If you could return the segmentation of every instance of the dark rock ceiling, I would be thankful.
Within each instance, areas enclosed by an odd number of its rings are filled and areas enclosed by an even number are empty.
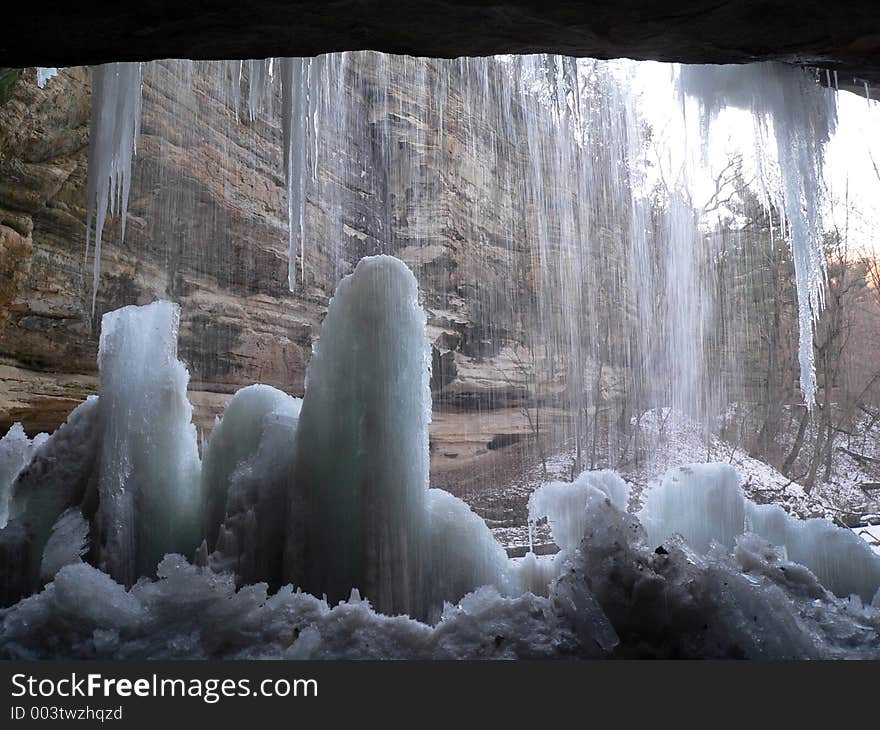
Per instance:
[[[581,2],[558,0],[412,0],[406,2],[383,0],[247,0],[140,0],[136,3],[101,0],[44,0],[34,7],[18,3],[4,8],[0,46],[0,67],[81,65],[118,60],[143,60],[173,57],[204,59],[313,55],[331,51],[369,49],[416,55],[446,57],[503,53],[552,52],[579,56],[612,57],[710,63],[777,60],[838,70],[841,84],[858,88],[863,80],[880,87],[880,8],[876,0],[735,0],[624,0]]]

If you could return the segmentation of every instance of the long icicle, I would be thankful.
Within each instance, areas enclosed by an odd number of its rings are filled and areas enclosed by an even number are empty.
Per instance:
[[[87,210],[85,259],[87,263],[91,239],[93,215],[95,220],[91,313],[94,317],[99,278],[103,228],[109,211],[111,216],[121,213],[121,237],[124,241],[131,177],[131,166],[140,129],[142,90],[142,63],[137,62],[104,64],[93,68],[92,98],[87,185]]]

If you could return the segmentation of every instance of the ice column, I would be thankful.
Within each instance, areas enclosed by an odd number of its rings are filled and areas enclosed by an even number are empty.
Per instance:
[[[331,601],[346,599],[354,586],[382,612],[423,615],[422,568],[429,467],[428,430],[431,414],[429,383],[430,363],[425,314],[419,305],[417,283],[409,268],[393,257],[380,256],[361,259],[353,274],[340,281],[307,370],[306,389],[298,429],[285,567],[288,581],[316,595],[326,594]]]
[[[204,455],[202,478],[204,534],[209,550],[218,549],[212,558],[214,566],[231,569],[242,583],[268,582],[273,588],[280,586],[286,524],[288,483],[292,466],[301,401],[267,385],[252,385],[238,391],[225,410],[222,420],[215,426]]]
[[[121,234],[124,239],[131,175],[131,167],[140,127],[141,107],[142,63],[112,63],[96,66],[93,72],[88,174],[87,183],[87,232],[86,255],[87,261],[94,218],[94,252],[92,297],[91,308],[94,313],[99,277],[103,227],[109,210],[111,215],[122,214]]]
[[[100,552],[100,565],[118,581],[129,585],[142,575],[153,575],[160,559],[169,551],[192,555],[198,541],[198,490],[200,466],[196,428],[191,421],[192,409],[186,394],[189,373],[177,357],[177,339],[180,313],[178,305],[163,300],[144,306],[129,306],[103,315],[99,351],[100,387],[99,405],[100,455],[98,469]]]

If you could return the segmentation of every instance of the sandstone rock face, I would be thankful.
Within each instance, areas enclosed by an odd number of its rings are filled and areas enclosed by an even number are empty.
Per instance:
[[[471,481],[476,463],[497,461],[497,449],[527,439],[531,429],[526,404],[537,386],[525,375],[522,327],[534,295],[528,268],[527,213],[516,207],[517,162],[497,155],[488,118],[474,135],[459,128],[463,99],[450,97],[444,134],[419,128],[419,97],[400,75],[389,78],[391,98],[367,107],[356,136],[322,135],[321,164],[346,156],[351,174],[341,176],[330,167],[320,169],[307,198],[308,241],[303,282],[293,294],[287,287],[288,234],[278,118],[266,110],[251,121],[242,101],[238,113],[228,65],[177,61],[151,63],[145,71],[142,131],[138,142],[124,243],[117,219],[107,223],[95,319],[90,316],[91,263],[84,262],[90,75],[86,68],[67,69],[39,90],[32,69],[26,71],[0,113],[0,432],[20,420],[29,433],[54,430],[78,402],[97,390],[96,357],[101,314],[112,309],[166,297],[182,304],[179,352],[191,371],[190,395],[198,425],[207,431],[235,389],[260,381],[301,397],[306,364],[336,283],[362,256],[386,251],[407,261],[420,281],[434,353],[435,424],[432,433],[432,469],[439,484],[453,489],[465,476]],[[430,201],[413,201],[411,174],[434,175],[436,170],[413,173],[387,164],[381,150],[414,143],[413,159],[430,158],[440,144],[446,157],[457,161],[454,175],[441,176]],[[525,272],[515,301],[507,301],[512,257]],[[358,73],[377,84],[381,58],[364,58]],[[492,200],[493,215],[474,216],[470,206],[483,197]],[[449,189],[453,178],[466,189]]]

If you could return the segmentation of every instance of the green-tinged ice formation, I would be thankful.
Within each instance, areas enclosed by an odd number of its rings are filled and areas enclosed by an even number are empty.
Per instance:
[[[125,307],[103,316],[99,352],[100,386],[97,478],[98,504],[96,520],[98,565],[120,582],[130,586],[140,576],[152,574],[161,558],[168,552],[190,552],[199,535],[198,492],[200,466],[196,428],[192,423],[192,408],[185,394],[190,374],[176,356],[180,312],[176,303],[156,302],[142,307]]]

